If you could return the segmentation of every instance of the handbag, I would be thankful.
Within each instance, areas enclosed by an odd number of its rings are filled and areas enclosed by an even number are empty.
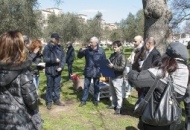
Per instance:
[[[151,97],[151,96],[155,89],[157,84],[158,80],[156,79],[153,84],[151,88],[150,86],[150,88],[146,95],[144,97],[144,94],[141,94],[141,95],[137,101],[134,108],[134,114],[140,116],[141,116],[145,109],[147,105],[149,100]]]
[[[166,86],[164,91],[162,94],[161,98],[159,102],[155,102],[153,93],[152,95],[151,93],[151,97],[141,117],[142,122],[144,122],[144,123],[156,126],[165,126],[170,125],[173,123],[180,124],[181,122],[182,109],[181,109],[179,104],[175,97],[173,84],[173,80],[171,76],[169,76],[169,79]]]
[[[141,116],[141,118],[142,122],[150,125],[157,126],[165,126],[173,124],[173,123],[180,124],[181,120],[182,110],[180,107],[180,106],[175,97],[174,93],[173,80],[171,76],[169,75],[167,84],[162,94],[161,95],[160,101],[156,102],[155,99],[155,97],[153,93],[149,95],[150,97],[146,106]],[[156,85],[152,87],[155,89]]]

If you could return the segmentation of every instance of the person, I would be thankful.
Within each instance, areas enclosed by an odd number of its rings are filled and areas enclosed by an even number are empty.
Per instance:
[[[78,58],[82,58],[85,57],[85,61],[84,76],[85,76],[84,83],[84,87],[82,99],[80,104],[79,107],[81,107],[85,105],[88,97],[90,85],[91,83],[91,79],[93,79],[94,91],[94,93],[93,102],[95,106],[98,106],[98,102],[99,88],[99,84],[100,72],[100,68],[96,61],[106,59],[106,56],[104,51],[103,48],[99,47],[99,40],[96,36],[90,38],[90,46],[86,47],[84,47],[80,48],[77,56]]]
[[[114,51],[115,52],[111,54],[109,60],[110,60],[110,64],[108,64],[108,68],[109,67],[114,70],[115,77],[110,77],[109,83],[110,85],[110,87],[109,87],[112,99],[112,105],[107,108],[111,109],[115,109],[115,113],[113,114],[120,114],[120,110],[122,106],[122,102],[123,98],[122,96],[123,92],[122,93],[123,85],[123,80],[124,82],[123,76],[123,72],[125,68],[126,64],[126,59],[125,55],[121,52],[121,49],[122,45],[120,41],[114,41],[112,44]]]
[[[138,59],[141,52],[141,48],[142,48],[144,44],[142,36],[138,35],[134,37],[134,43],[133,41],[134,45],[134,49],[128,58],[128,64],[129,62],[132,66],[132,69],[135,70],[140,71],[139,64],[139,59]]]
[[[139,65],[140,61],[140,58],[141,54],[144,49],[143,47],[144,45],[143,37],[139,35],[138,35],[134,37],[134,43],[133,41],[134,47],[134,49],[131,53],[127,60],[128,60],[128,64],[131,64],[131,69],[136,70],[140,72],[140,63]],[[127,91],[126,95],[129,96],[131,92],[132,86],[131,87],[128,83],[128,93]],[[138,95],[140,95],[140,91],[137,87],[136,89],[138,93]]]
[[[3,130],[12,130],[10,129],[19,130],[32,130],[36,129],[31,119],[31,116],[38,113],[38,97],[36,91],[36,89],[33,83],[32,74],[29,70],[29,68],[31,64],[31,60],[27,58],[27,53],[25,50],[24,40],[22,35],[20,32],[16,31],[9,31],[0,35],[0,78],[0,94],[0,101],[1,99],[0,108],[0,129]]]
[[[184,97],[184,101],[183,99],[184,103],[185,113],[186,114],[185,117],[185,130],[189,130],[190,128],[190,85],[189,83]],[[188,67],[190,71],[190,64],[188,64]]]
[[[45,73],[47,80],[46,97],[46,102],[47,108],[48,110],[52,109],[52,102],[54,102],[54,104],[60,106],[64,106],[64,102],[63,104],[60,100],[60,91],[61,73],[64,67],[65,61],[65,55],[63,49],[63,48],[59,43],[60,38],[61,38],[58,33],[52,33],[51,36],[51,41],[44,47],[43,54],[43,59],[46,64],[45,69]]]
[[[146,52],[144,56],[144,60],[142,61],[141,61],[140,65],[140,69],[143,70],[150,69],[148,68],[152,67],[153,64],[159,60],[161,56],[159,51],[157,50],[155,46],[156,44],[156,42],[153,37],[148,37],[145,41],[145,47],[146,51],[144,52]]]
[[[32,42],[29,48],[29,57],[32,61],[33,65],[32,64],[33,79],[34,84],[36,88],[37,89],[38,89],[39,83],[39,70],[41,70],[46,66],[38,66],[38,65],[42,60],[42,53],[41,55],[42,48],[42,44],[40,40],[36,40],[32,41]]]
[[[182,101],[186,91],[188,82],[189,80],[189,73],[187,65],[185,63],[189,56],[186,47],[182,44],[178,42],[173,42],[168,45],[168,46],[166,50],[166,54],[162,56],[162,58],[155,64],[155,67],[147,69],[148,70],[143,70],[140,72],[133,70],[131,70],[128,74],[128,79],[129,83],[135,87],[140,88],[145,88],[143,92],[145,96],[149,88],[153,84],[156,79],[157,78],[158,78],[158,82],[155,91],[155,96],[156,101],[154,102],[159,102],[160,98],[162,97],[158,96],[163,94],[165,86],[167,86],[167,82],[170,74],[173,79],[173,82],[174,90],[176,97],[177,101]],[[142,122],[143,124],[144,130],[174,130],[178,128],[178,124],[174,124],[166,126],[153,126],[149,124],[146,124]]]
[[[73,45],[73,43],[69,41],[70,42],[66,42],[68,43],[66,44],[68,49],[66,55],[66,62],[68,66],[68,80],[72,79],[71,78],[72,72],[72,67],[75,57],[75,51]]]

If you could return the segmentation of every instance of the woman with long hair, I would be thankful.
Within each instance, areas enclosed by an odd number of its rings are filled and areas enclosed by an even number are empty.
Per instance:
[[[18,130],[35,130],[36,128],[31,118],[34,115],[38,113],[38,99],[35,86],[34,85],[32,81],[32,75],[29,70],[30,64],[31,66],[31,62],[32,61],[27,58],[27,54],[25,50],[25,47],[22,34],[20,32],[16,31],[11,31],[1,34],[0,36],[0,78],[0,129],[3,130],[12,130],[10,129]]]
[[[166,54],[161,58],[159,62],[155,63],[154,66],[157,66],[147,70],[143,70],[139,72],[132,70],[128,73],[128,80],[130,84],[137,88],[142,88],[144,89],[143,93],[145,96],[151,86],[152,87],[153,83],[158,79],[157,85],[155,91],[154,89],[155,102],[159,102],[167,84],[167,83],[171,76],[173,80],[173,82],[175,97],[178,102],[182,101],[186,91],[189,80],[189,73],[188,68],[186,64],[186,62],[189,57],[187,50],[187,48],[182,44],[178,42],[173,42],[171,43],[170,43],[166,50]],[[149,124],[145,123],[142,121],[144,129],[142,130],[178,130],[178,126],[176,121],[174,124],[173,124],[165,126],[155,126],[150,122]]]
[[[29,48],[29,56],[32,61],[32,65],[33,81],[36,88],[37,89],[38,89],[39,83],[39,70],[42,70],[45,66],[44,67],[42,66],[37,65],[42,61],[42,52],[41,54],[42,48],[42,43],[41,41],[37,39],[37,40],[32,41],[32,42]]]

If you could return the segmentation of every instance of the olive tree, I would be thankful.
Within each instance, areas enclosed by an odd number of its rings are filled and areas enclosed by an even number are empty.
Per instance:
[[[169,23],[172,18],[172,14],[170,10],[168,9],[167,4],[167,0],[142,0],[144,12],[145,19],[144,32],[144,38],[150,37],[154,37],[156,41],[157,48],[161,53],[162,55],[164,51],[165,53],[165,49],[168,43],[167,44],[167,40],[169,36],[170,32]]]
[[[11,30],[18,30],[27,35],[32,36],[38,35],[40,34],[40,30],[37,25],[37,21],[36,16],[33,9],[37,6],[37,0],[0,0],[0,14],[1,18],[0,23],[0,33],[2,33]]]

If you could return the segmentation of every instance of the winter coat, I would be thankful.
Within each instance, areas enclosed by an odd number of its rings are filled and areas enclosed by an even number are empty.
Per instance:
[[[98,63],[96,62],[100,60],[106,59],[106,56],[104,51],[103,48],[102,48],[98,46],[97,45],[97,49],[93,50],[91,47],[87,47],[87,49],[85,50],[80,49],[78,53],[78,58],[79,58],[85,57],[85,61],[86,63],[85,62],[84,75],[87,77],[100,77],[100,67]]]
[[[32,65],[31,70],[34,75],[39,75],[39,70],[42,70],[43,68],[39,66],[37,66],[42,60],[42,55],[41,55],[34,53],[29,53],[29,57],[32,61]]]
[[[128,80],[131,85],[138,88],[148,88],[143,90],[147,91],[144,93],[146,93],[149,88],[152,87],[153,84],[156,78],[157,77],[161,77],[162,73],[162,71],[156,67],[155,68],[151,68],[147,70],[143,70],[140,72],[139,72],[132,70],[128,73]],[[173,80],[174,90],[175,91],[177,95],[181,95],[181,97],[184,96],[187,88],[189,73],[188,69],[186,65],[181,63],[178,63],[178,69],[174,72],[173,72],[171,76],[172,76]],[[160,78],[156,88],[155,91],[157,94],[159,100],[160,96],[163,92],[167,83],[168,79],[167,75],[166,77],[162,78]]]
[[[75,51],[73,47],[74,46],[69,46],[66,54],[66,63],[71,64],[69,63],[73,63],[75,56]]]
[[[37,96],[36,89],[33,83],[33,78],[31,72],[28,71],[30,64],[31,66],[31,62],[32,61],[28,60],[23,63],[18,65],[0,63],[0,115],[0,130],[35,130],[34,126],[32,122],[27,113],[31,114],[30,115],[34,114],[35,111],[38,110],[38,100]]]
[[[50,42],[51,43],[49,43],[44,47],[43,54],[43,59],[46,64],[45,68],[45,72],[47,75],[58,76],[56,75],[61,75],[61,71],[58,72],[57,70],[58,68],[62,68],[62,70],[63,70],[65,62],[65,56],[64,51],[62,46],[58,44],[59,45],[54,45],[54,44]],[[58,64],[56,61],[57,57],[60,61]]]
[[[123,75],[124,70],[126,66],[126,59],[125,55],[121,52],[117,52],[116,54],[115,52],[111,54],[109,60],[110,58],[110,62],[113,64],[113,68],[112,68],[114,71],[116,78],[119,76],[122,77]]]

